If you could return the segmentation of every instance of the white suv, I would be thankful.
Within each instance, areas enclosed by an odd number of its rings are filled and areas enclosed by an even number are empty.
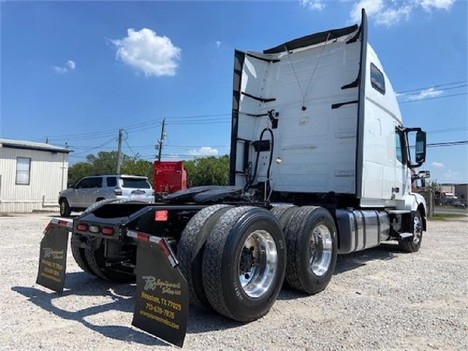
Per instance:
[[[106,199],[133,199],[141,201],[154,202],[154,193],[147,177],[127,175],[101,175],[99,176],[91,176],[83,178],[71,188],[62,191],[59,195],[60,215],[66,217],[70,216],[72,211],[80,211],[85,209],[96,202]]]

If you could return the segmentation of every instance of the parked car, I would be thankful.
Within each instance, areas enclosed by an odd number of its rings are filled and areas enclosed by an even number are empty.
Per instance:
[[[128,175],[102,175],[98,176],[91,176],[83,178],[71,188],[62,191],[59,195],[60,215],[66,217],[70,216],[72,211],[81,211],[87,208],[97,202],[106,199],[132,199],[149,202],[154,202],[154,193],[147,177]]]
[[[464,209],[468,207],[467,206],[466,203],[461,200],[456,200],[458,201],[455,201],[451,204],[453,207],[460,208]]]

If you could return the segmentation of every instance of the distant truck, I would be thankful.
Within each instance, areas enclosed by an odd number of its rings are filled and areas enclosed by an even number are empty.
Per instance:
[[[183,161],[155,161],[153,165],[154,167],[154,188],[156,199],[160,199],[164,196],[187,188],[187,174],[184,165]]]
[[[367,19],[363,10],[361,24],[322,32],[293,40],[260,52],[235,51],[230,162],[230,187],[208,186],[191,188],[173,193],[154,204],[132,202],[103,204],[69,222],[57,220],[48,227],[42,244],[41,259],[38,282],[60,292],[65,278],[64,250],[68,231],[72,232],[71,244],[74,258],[83,270],[104,279],[121,282],[137,281],[133,324],[171,343],[182,345],[185,337],[189,302],[206,307],[236,321],[249,322],[265,316],[275,301],[285,280],[291,288],[307,294],[315,294],[325,289],[333,275],[338,254],[346,254],[374,247],[387,240],[396,240],[404,252],[419,251],[426,226],[426,204],[423,197],[411,190],[412,170],[422,165],[426,156],[426,134],[419,128],[404,127],[395,93],[379,59],[367,40]]]

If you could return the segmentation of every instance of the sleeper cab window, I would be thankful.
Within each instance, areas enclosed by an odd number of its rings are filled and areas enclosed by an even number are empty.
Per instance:
[[[371,83],[372,87],[384,95],[385,93],[385,79],[383,73],[372,63],[371,62],[370,69],[370,75]]]

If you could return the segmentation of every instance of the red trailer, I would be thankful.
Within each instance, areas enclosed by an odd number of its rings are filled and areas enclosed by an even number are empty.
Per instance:
[[[154,161],[154,188],[156,196],[157,197],[175,192],[179,190],[186,189],[187,175],[182,161]]]

